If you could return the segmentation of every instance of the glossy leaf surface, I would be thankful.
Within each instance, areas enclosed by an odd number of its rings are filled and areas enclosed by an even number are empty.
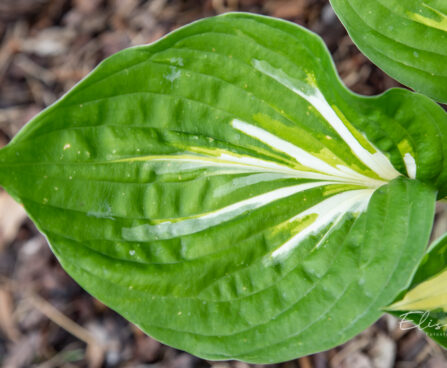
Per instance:
[[[243,14],[230,14],[196,22],[151,45],[125,50],[109,58],[57,103],[32,120],[0,154],[0,183],[22,204],[48,240],[63,266],[85,289],[160,341],[208,359],[235,359],[265,363],[287,360],[340,344],[370,325],[406,286],[425,249],[432,226],[435,198],[446,194],[445,136],[447,131],[446,113],[429,99],[398,88],[374,99],[353,95],[340,83],[328,52],[319,37],[295,25],[270,18]]]
[[[404,84],[443,103],[447,103],[447,2],[443,0],[374,0],[370,1],[356,0],[330,0],[336,13],[347,29],[349,34],[361,51],[377,65],[392,77]]]

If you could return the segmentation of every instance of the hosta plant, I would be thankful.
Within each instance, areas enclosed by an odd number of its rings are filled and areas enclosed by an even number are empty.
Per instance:
[[[392,89],[377,97],[356,96],[341,83],[325,45],[318,36],[294,24],[262,16],[234,13],[198,21],[174,32],[154,44],[127,49],[107,59],[59,101],[38,115],[0,152],[0,184],[25,208],[67,272],[86,290],[158,340],[206,359],[237,359],[249,362],[268,363],[283,361],[333,347],[348,340],[374,322],[408,288],[425,251],[432,228],[436,200],[447,196],[447,116],[441,107],[427,97],[402,89]]]

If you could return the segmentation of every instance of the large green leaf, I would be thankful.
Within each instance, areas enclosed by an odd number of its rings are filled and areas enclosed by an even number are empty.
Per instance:
[[[403,319],[402,326],[407,329],[414,328],[418,328],[443,346],[447,348],[447,234],[446,234],[432,244],[420,264],[408,290],[394,303],[386,308],[387,311]],[[414,322],[414,325],[404,324],[409,321]]]
[[[426,97],[396,88],[374,99],[353,95],[341,83],[321,38],[293,24],[260,16],[231,14],[194,22],[152,45],[128,49],[109,58],[65,97],[30,122],[0,154],[0,183],[22,204],[48,240],[63,266],[85,289],[160,341],[209,359],[235,359],[264,363],[282,361],[328,348],[347,340],[380,317],[382,306],[389,304],[407,285],[427,243],[432,224],[436,194],[442,198],[447,192],[446,144],[447,118],[442,109]]]
[[[347,29],[351,37],[363,53],[387,73],[400,82],[443,103],[447,103],[447,1],[443,0],[330,0],[337,14]]]

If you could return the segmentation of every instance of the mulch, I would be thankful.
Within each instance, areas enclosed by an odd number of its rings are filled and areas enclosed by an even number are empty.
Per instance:
[[[150,0],[0,0],[0,147],[4,146],[33,115],[55,101],[88,73],[104,58],[126,47],[153,42],[168,32],[197,19],[229,11],[245,11],[281,17],[309,28],[322,36],[331,52],[344,83],[354,91],[366,95],[375,95],[399,84],[372,65],[354,46],[326,0]],[[44,239],[18,205],[4,192],[0,190],[0,364],[6,368],[25,367],[47,368],[56,367],[123,367],[178,368],[208,367],[221,368],[247,368],[256,366],[238,362],[212,362],[199,359],[188,354],[165,346],[146,336],[142,332],[86,293],[62,270]],[[300,367],[386,368],[447,367],[446,353],[417,329],[402,330],[394,317],[385,317],[343,346],[311,356],[272,366],[285,368]],[[434,238],[447,230],[447,208],[439,204]]]

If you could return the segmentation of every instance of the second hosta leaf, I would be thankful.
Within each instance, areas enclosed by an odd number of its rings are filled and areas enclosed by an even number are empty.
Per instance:
[[[400,82],[443,103],[447,103],[447,2],[443,0],[372,0],[368,1],[360,0],[330,0],[333,7],[354,41],[361,51],[388,74]]]
[[[446,195],[445,138],[447,124],[445,112],[427,98],[402,90],[393,90],[375,99],[353,95],[340,83],[326,48],[317,36],[293,24],[259,16],[232,14],[196,22],[151,45],[125,50],[108,59],[61,100],[32,120],[0,154],[0,183],[21,203],[47,238],[64,268],[88,291],[160,341],[209,359],[235,359],[265,363],[283,361],[340,344],[367,327],[408,283],[429,239],[436,197]]]
[[[401,324],[404,329],[418,328],[435,340],[444,347],[447,348],[447,272],[446,264],[447,252],[447,233],[431,245],[431,246],[422,260],[407,292],[400,296],[395,303],[390,306],[386,307],[387,311],[403,319]],[[412,321],[415,325],[408,325],[408,321]]]

